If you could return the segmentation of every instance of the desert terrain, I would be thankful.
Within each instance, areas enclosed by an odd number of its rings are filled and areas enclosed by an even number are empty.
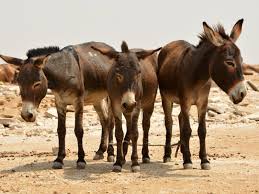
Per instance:
[[[127,158],[127,162],[120,174],[112,172],[112,163],[108,163],[105,158],[99,161],[94,161],[93,156],[99,145],[101,128],[97,115],[91,105],[84,108],[84,147],[86,154],[87,167],[83,170],[76,169],[77,151],[77,142],[74,133],[74,115],[72,107],[67,115],[67,131],[66,142],[67,156],[64,162],[64,169],[56,170],[50,168],[55,157],[58,140],[56,131],[57,125],[53,95],[49,92],[40,105],[37,121],[33,123],[27,123],[20,118],[21,100],[19,94],[19,86],[0,83],[0,193],[112,193],[159,193],[163,194],[172,193],[259,193],[259,92],[254,91],[248,85],[248,95],[239,105],[232,104],[227,95],[216,86],[211,89],[207,119],[207,150],[211,165],[211,170],[201,170],[198,156],[199,148],[199,140],[197,134],[197,114],[195,106],[191,110],[192,139],[190,143],[194,170],[184,170],[182,166],[182,156],[179,151],[177,159],[174,157],[175,147],[173,148],[172,161],[168,163],[162,163],[165,138],[164,116],[162,108],[160,95],[158,94],[153,115],[151,120],[150,139],[150,147],[151,164],[141,164],[141,171],[133,174],[130,169],[130,149]],[[172,143],[176,143],[179,139],[179,130],[177,116],[179,112],[179,106],[174,104],[173,117],[173,134]],[[141,143],[142,139],[141,116],[139,122],[139,159],[141,162]],[[246,76],[246,80],[250,80],[259,88],[259,75]]]

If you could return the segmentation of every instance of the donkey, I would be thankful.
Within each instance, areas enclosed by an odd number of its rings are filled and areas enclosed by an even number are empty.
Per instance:
[[[183,165],[184,169],[192,169],[192,164],[189,146],[189,142],[192,130],[191,129],[189,119],[189,112],[191,105],[196,105],[198,112],[198,133],[200,144],[199,158],[201,159],[201,169],[210,169],[210,164],[207,158],[205,142],[206,136],[206,124],[205,120],[209,93],[212,79],[225,93],[227,93],[234,104],[241,102],[247,93],[242,68],[242,58],[239,49],[235,43],[241,33],[243,21],[241,18],[234,26],[230,35],[227,35],[222,25],[218,25],[213,29],[204,22],[203,23],[204,32],[199,36],[200,40],[199,45],[195,46],[183,40],[175,41],[168,44],[160,51],[158,58],[158,77],[159,85],[165,117],[166,137],[164,157],[164,162],[170,161],[171,157],[172,118],[172,107],[173,103],[180,103],[181,111],[178,117],[180,129],[180,135],[181,151],[183,155]]]
[[[126,162],[125,157],[127,153],[129,141],[132,140],[132,154],[131,156],[132,164],[131,168],[134,173],[140,170],[138,159],[137,149],[138,131],[137,125],[140,109],[143,109],[143,119],[142,123],[144,132],[143,138],[142,159],[143,163],[148,163],[150,160],[148,146],[148,134],[150,126],[150,118],[154,109],[154,104],[158,86],[157,75],[157,57],[154,53],[162,48],[151,50],[135,49],[129,50],[126,42],[123,42],[121,46],[122,52],[92,47],[115,61],[108,74],[107,81],[107,88],[115,121],[115,135],[117,143],[117,154],[116,161],[113,167],[113,172],[120,172],[122,169],[122,165]],[[122,128],[122,113],[126,119],[127,131],[124,139],[123,146],[122,143],[124,134]]]
[[[114,52],[113,48],[103,43],[91,42],[72,46],[68,46],[60,50],[58,47],[51,47],[34,49],[27,51],[27,60],[1,55],[0,56],[6,62],[20,66],[20,72],[17,79],[20,89],[22,101],[22,107],[21,116],[25,121],[32,122],[36,120],[36,111],[42,99],[46,96],[48,87],[53,91],[55,98],[55,103],[58,115],[58,127],[57,129],[59,141],[59,148],[58,155],[52,166],[55,170],[63,167],[63,160],[65,157],[66,113],[66,107],[70,104],[74,106],[75,110],[75,133],[78,143],[78,153],[77,168],[81,169],[85,167],[84,152],[82,140],[83,136],[83,129],[82,122],[84,105],[93,105],[100,119],[102,127],[102,136],[99,148],[94,159],[99,159],[103,158],[103,154],[107,148],[107,140],[109,137],[108,156],[108,161],[112,162],[114,157],[113,140],[113,133],[114,121],[108,100],[108,95],[106,91],[106,82],[108,71],[113,61],[107,57],[92,49],[92,45],[100,49],[106,49]]]

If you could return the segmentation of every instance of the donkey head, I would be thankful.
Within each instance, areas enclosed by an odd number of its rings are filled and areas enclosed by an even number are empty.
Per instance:
[[[92,48],[98,51],[112,59],[114,59],[115,62],[109,72],[107,83],[108,91],[113,94],[111,95],[118,94],[115,99],[120,101],[121,109],[124,112],[128,113],[132,112],[139,102],[142,96],[142,81],[140,63],[139,65],[140,60],[144,59],[157,51],[161,49],[160,48],[153,50],[143,50],[136,52],[134,52],[128,49],[127,43],[123,41],[121,47],[122,52],[119,52],[111,50],[103,50],[93,47]],[[109,97],[113,100],[111,96]]]
[[[20,70],[17,77],[17,82],[20,88],[20,92],[22,100],[22,108],[21,115],[24,120],[28,122],[33,122],[36,118],[36,111],[41,101],[46,95],[48,86],[48,82],[43,70],[44,65],[46,61],[48,54],[59,51],[58,47],[50,47],[48,48],[34,49],[27,51],[27,58],[25,60],[7,56],[1,55],[0,56],[3,60],[14,65],[19,66]]]
[[[203,22],[204,34],[200,37],[210,43],[214,48],[212,53],[211,51],[210,70],[210,74],[212,78],[220,88],[228,94],[233,103],[237,104],[237,103],[241,102],[246,95],[247,94],[247,90],[245,85],[242,67],[242,59],[241,54],[239,49],[235,43],[239,37],[241,33],[242,29],[243,19],[240,19],[234,26],[231,31],[230,36],[226,34],[224,28],[220,25],[213,29],[206,24],[206,22]]]

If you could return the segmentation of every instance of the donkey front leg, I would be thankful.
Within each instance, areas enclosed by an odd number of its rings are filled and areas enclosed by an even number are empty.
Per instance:
[[[57,129],[59,144],[58,156],[57,157],[54,161],[52,167],[54,169],[62,169],[63,167],[63,159],[64,159],[66,155],[65,150],[65,145],[66,127],[66,114],[67,110],[66,109],[67,105],[61,102],[57,102],[57,98],[55,102],[58,116],[58,125]]]
[[[132,163],[131,169],[132,167],[132,172],[136,172],[140,171],[140,166],[138,162],[138,156],[137,147],[138,135],[139,137],[138,128],[138,121],[140,110],[139,108],[136,108],[133,113],[132,119],[132,123],[131,128],[130,135],[132,143],[132,153],[131,157]]]
[[[206,147],[206,113],[208,101],[208,99],[207,99],[202,103],[197,105],[198,111],[198,117],[199,123],[198,130],[198,134],[200,142],[200,146],[199,157],[201,160],[201,169],[208,170],[211,168],[210,165],[210,163],[207,158]]]
[[[144,109],[143,110],[143,118],[142,122],[143,134],[143,139],[142,156],[142,162],[145,163],[150,163],[149,150],[148,146],[149,142],[149,135],[150,123],[150,119],[154,109],[154,103],[151,107]]]
[[[116,161],[113,166],[113,171],[116,172],[121,172],[123,163],[122,164],[123,160],[122,143],[123,138],[124,134],[122,128],[122,117],[120,113],[120,116],[115,116],[115,134],[117,145],[117,152]]]
[[[75,103],[74,108],[75,106],[75,134],[77,139],[78,145],[78,153],[77,168],[80,169],[84,169],[86,165],[86,163],[84,159],[85,155],[84,148],[83,150],[83,145],[82,141],[84,132],[83,130],[83,126],[82,122],[83,118],[83,98],[78,98],[78,99]]]
[[[181,147],[181,151],[183,155],[183,165],[184,169],[192,169],[191,153],[190,152],[189,143],[192,131],[190,125],[189,119],[189,115],[190,105],[182,104],[181,105],[181,111],[178,117],[179,121],[180,133]]]

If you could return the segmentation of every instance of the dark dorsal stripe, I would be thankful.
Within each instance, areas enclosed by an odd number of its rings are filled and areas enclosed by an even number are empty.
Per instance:
[[[45,47],[41,48],[31,49],[26,53],[28,54],[26,54],[28,58],[40,56],[47,55],[58,52],[60,50],[59,47],[55,46],[51,46],[49,47]]]

